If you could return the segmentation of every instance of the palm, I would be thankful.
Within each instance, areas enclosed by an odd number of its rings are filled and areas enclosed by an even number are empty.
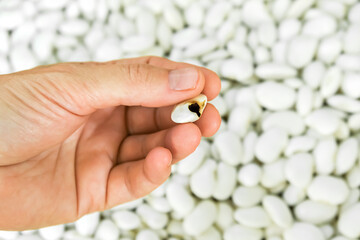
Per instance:
[[[6,181],[8,189],[4,188],[1,194],[17,195],[9,199],[16,208],[16,212],[27,212],[35,217],[26,218],[31,222],[20,223],[29,226],[39,227],[46,222],[55,224],[74,220],[84,213],[99,210],[106,208],[106,190],[107,182],[110,171],[117,162],[117,152],[120,144],[127,134],[126,124],[121,116],[124,111],[124,106],[112,109],[100,110],[94,113],[90,117],[79,120],[84,122],[80,128],[72,129],[74,133],[66,139],[58,139],[56,146],[45,150],[37,156],[14,165],[0,167],[0,174]],[[77,127],[70,125],[67,127],[72,128]],[[34,218],[39,222],[32,222]],[[56,219],[50,219],[55,215]],[[9,204],[2,202],[5,206]],[[76,121],[74,125],[78,125]]]
[[[12,205],[16,207],[15,213],[27,212],[34,217],[25,218],[28,222],[20,222],[17,228],[22,229],[22,225],[26,226],[39,227],[45,224],[57,224],[72,221],[87,213],[106,209],[120,203],[132,200],[145,195],[162,182],[151,182],[146,175],[136,176],[138,170],[144,168],[144,159],[149,151],[156,146],[162,146],[171,150],[173,155],[173,163],[189,154],[196,148],[200,135],[197,127],[193,124],[183,124],[166,130],[162,130],[176,125],[170,121],[169,113],[172,107],[161,108],[156,115],[163,120],[157,120],[153,117],[155,113],[154,109],[137,107],[115,107],[96,111],[89,116],[64,119],[60,121],[67,123],[65,133],[68,129],[72,134],[64,139],[55,139],[50,129],[43,129],[48,135],[46,139],[59,142],[55,146],[44,150],[36,156],[16,164],[0,168],[0,175],[7,183],[1,192],[2,196],[17,195],[9,199]],[[216,115],[216,110],[210,105],[209,109],[203,115]],[[181,149],[176,145],[177,139],[188,142],[187,146],[182,145]],[[6,199],[0,203],[9,206]],[[200,127],[204,124],[199,120]],[[32,219],[36,219],[35,223]]]

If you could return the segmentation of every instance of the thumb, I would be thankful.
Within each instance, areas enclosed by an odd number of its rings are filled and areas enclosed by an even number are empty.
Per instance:
[[[70,63],[75,65],[76,76],[78,76],[76,83],[80,85],[77,89],[82,89],[81,94],[82,104],[81,108],[82,114],[87,114],[97,109],[120,105],[134,106],[157,107],[168,106],[193,97],[201,93],[204,87],[205,81],[204,76],[201,70],[195,67],[189,67],[171,70],[146,64],[130,64],[115,62],[108,62],[106,63],[84,63],[82,64]]]

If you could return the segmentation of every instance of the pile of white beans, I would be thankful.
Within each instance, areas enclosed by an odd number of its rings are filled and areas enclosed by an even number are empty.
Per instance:
[[[91,239],[108,240],[160,240],[222,240],[350,240],[360,238],[360,167],[359,162],[360,120],[360,1],[353,0],[154,0],[0,0],[0,73],[7,73],[33,67],[37,65],[66,61],[102,61],[144,55],[158,55],[207,67],[217,72],[222,80],[222,92],[213,102],[223,118],[220,130],[214,137],[202,140],[196,151],[173,168],[173,174],[168,181],[148,196],[104,212],[90,214],[74,223],[21,232],[0,232],[0,239],[35,240],[44,239],[87,240]]]

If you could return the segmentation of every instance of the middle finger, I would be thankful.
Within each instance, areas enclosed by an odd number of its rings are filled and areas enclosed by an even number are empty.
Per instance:
[[[195,124],[191,123],[187,123],[185,124],[178,125],[169,129],[163,130],[155,133],[149,134],[145,134],[129,136],[124,140],[120,147],[118,155],[118,163],[132,161],[140,159],[145,158],[150,151],[156,147],[164,147],[170,150],[172,154],[173,158],[173,163],[175,163],[179,160],[185,157],[194,151],[200,142],[201,136],[199,129]]]
[[[171,114],[173,106],[158,108],[153,108],[139,107],[131,107],[127,109],[126,119],[127,123],[127,127],[129,134],[146,134],[155,132],[170,128],[179,125],[171,120]],[[221,119],[219,114],[215,107],[212,104],[208,103],[201,117],[198,121],[194,122],[199,128],[203,136],[208,137],[213,135],[217,130],[220,125]]]

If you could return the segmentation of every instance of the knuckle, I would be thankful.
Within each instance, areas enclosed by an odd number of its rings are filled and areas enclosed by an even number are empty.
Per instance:
[[[146,64],[150,64],[151,65],[157,62],[161,59],[163,58],[156,56],[149,55],[151,56],[146,56],[144,57],[145,61]]]
[[[127,68],[128,74],[130,81],[135,81],[142,87],[148,87],[151,83],[151,78],[149,72],[148,66],[143,64],[130,64],[132,65],[128,65]]]

